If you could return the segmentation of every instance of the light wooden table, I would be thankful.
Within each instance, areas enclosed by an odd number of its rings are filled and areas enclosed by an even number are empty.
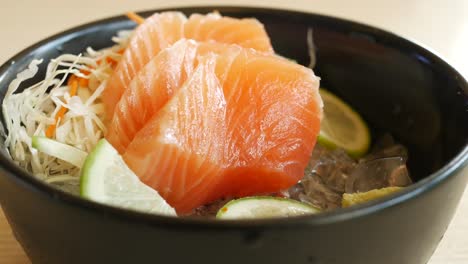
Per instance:
[[[294,1],[272,0],[208,1],[198,0],[174,1],[148,0],[119,1],[107,0],[83,0],[77,1],[55,0],[24,0],[22,1],[2,1],[0,11],[0,34],[3,40],[0,50],[0,64],[20,50],[41,39],[50,35],[79,24],[125,12],[129,10],[141,10],[160,7],[191,5],[224,4],[251,5],[270,7],[276,7],[309,11],[337,16],[375,25],[412,39],[434,50],[445,58],[468,78],[468,0],[454,0],[447,2],[435,0],[402,0],[386,1],[364,0],[345,1],[339,0],[304,0]],[[463,197],[456,215],[429,264],[468,264],[468,190]],[[6,221],[0,208],[0,264],[25,264],[29,262],[22,250],[13,237]]]

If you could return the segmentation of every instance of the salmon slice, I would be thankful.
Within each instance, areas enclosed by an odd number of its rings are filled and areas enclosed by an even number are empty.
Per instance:
[[[129,89],[126,89],[116,107],[112,120],[108,126],[107,140],[122,154],[133,139],[135,135],[146,123],[151,117],[159,111],[193,72],[198,63],[200,58],[209,53],[220,54],[224,56],[216,56],[214,60],[218,61],[216,69],[216,76],[223,82],[230,64],[242,48],[236,45],[224,45],[216,43],[197,42],[192,40],[182,39],[177,42],[172,46],[162,51],[148,63],[142,69],[136,76],[129,85]]]
[[[136,75],[141,69],[146,64],[163,49],[170,46],[182,38],[187,38],[202,41],[214,41],[240,45],[247,48],[252,48],[264,52],[272,53],[273,51],[269,38],[262,24],[255,19],[239,19],[219,16],[219,14],[210,14],[206,15],[194,14],[188,19],[181,12],[164,12],[157,13],[146,19],[135,31],[129,42],[128,48],[125,51],[121,60],[111,76],[103,93],[102,99],[106,109],[108,120],[112,119],[115,107],[124,91]]]
[[[209,197],[210,191],[218,184],[221,179],[223,167],[223,140],[225,136],[225,127],[220,125],[225,118],[226,104],[222,90],[214,71],[215,60],[213,56],[209,56],[196,69],[190,79],[182,86],[178,92],[145,127],[132,142],[125,155],[125,159],[142,181],[154,188],[174,206],[180,210],[185,211],[205,202]],[[164,177],[154,177],[158,175],[164,175]]]
[[[273,53],[273,49],[270,42],[263,25],[257,19],[249,18],[239,19],[228,17],[224,17],[217,13],[211,13],[206,15],[196,14],[191,15],[185,26],[185,38],[201,41],[213,40],[224,43],[233,44],[237,44],[246,48],[252,48],[258,51]]]
[[[123,92],[130,82],[146,63],[163,49],[171,45],[175,42],[183,37],[184,33],[184,28],[187,18],[181,12],[166,12],[162,13],[157,13],[146,19],[144,23],[137,27],[132,36],[122,56],[113,73],[108,80],[107,85],[101,97],[106,109],[107,116],[111,118],[115,106]]]
[[[323,104],[318,93],[319,80],[315,76],[311,70],[292,62],[277,56],[267,56],[250,51],[241,53],[232,64],[228,77],[223,84],[227,106],[226,124],[227,132],[225,155],[227,165],[224,174],[224,180],[216,191],[226,195],[238,197],[276,192],[290,187],[303,177],[304,171],[316,142],[319,131]]]
[[[192,97],[184,99],[193,83],[193,77],[171,96],[164,95],[169,101],[147,121],[127,147],[123,156],[129,167],[147,184],[160,192],[163,197],[180,213],[185,213],[205,203],[224,197],[276,192],[288,188],[301,179],[315,143],[319,131],[322,112],[322,102],[318,93],[319,81],[311,70],[275,55],[257,52],[253,49],[237,48],[237,52],[220,52],[222,44],[210,43],[218,48],[211,47],[198,43],[196,60],[200,60],[197,69],[208,67],[203,64],[208,56],[214,68],[200,80],[205,82],[203,88],[212,91],[208,94],[222,94],[223,100],[219,99],[218,108],[207,108],[208,100]],[[144,99],[137,100],[142,104],[148,104],[145,100],[153,101],[160,94],[155,91],[164,90],[164,85],[160,85]],[[192,164],[205,164],[207,172],[200,170],[201,166]],[[219,51],[203,53],[203,49]],[[181,142],[188,144],[180,147]],[[177,116],[177,123],[172,121]]]

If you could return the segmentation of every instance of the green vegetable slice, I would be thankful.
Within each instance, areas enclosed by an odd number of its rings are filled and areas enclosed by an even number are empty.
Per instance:
[[[216,216],[219,219],[244,219],[267,218],[289,217],[310,214],[318,213],[320,210],[309,205],[292,199],[267,196],[256,196],[252,197],[249,197],[232,200],[221,208],[218,212]]]
[[[51,156],[61,159],[70,163],[80,168],[82,167],[85,160],[88,154],[88,153],[79,149],[63,143],[50,139],[46,137],[38,136],[32,136],[32,147]]]
[[[318,141],[321,145],[331,148],[342,148],[351,156],[357,158],[365,154],[368,150],[370,143],[370,135],[368,127],[359,114],[343,101],[339,98],[331,93],[323,89],[320,89],[320,94],[324,103],[324,114],[321,125]]]
[[[105,204],[138,211],[165,215],[176,216],[175,210],[159,195],[157,191],[144,184],[139,179],[128,167],[120,155],[107,140],[101,139],[95,148],[86,159],[85,163],[81,172],[81,195],[91,200]]]

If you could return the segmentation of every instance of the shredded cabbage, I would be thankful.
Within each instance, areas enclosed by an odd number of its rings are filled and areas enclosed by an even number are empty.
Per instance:
[[[314,69],[317,61],[316,54],[316,47],[313,38],[313,30],[312,28],[308,28],[307,35],[307,42],[309,58],[310,58],[309,65],[308,67],[312,69]]]
[[[18,92],[23,82],[36,76],[43,60],[33,60],[27,69],[19,73],[9,86],[2,105],[4,121],[6,126],[5,139],[5,146],[13,161],[23,168],[37,177],[47,182],[61,185],[66,190],[73,190],[79,185],[79,169],[71,164],[38,151],[32,147],[32,136],[40,135],[44,136],[48,126],[55,124],[55,117],[61,107],[67,108],[67,112],[57,123],[55,134],[52,139],[75,147],[89,153],[105,133],[106,128],[103,122],[104,108],[100,98],[109,77],[113,71],[112,64],[108,61],[119,61],[121,57],[120,51],[125,49],[132,31],[121,31],[112,39],[116,44],[112,47],[97,51],[89,47],[83,55],[64,54],[48,62],[45,78],[39,82]],[[79,86],[76,96],[71,96],[66,81],[71,75],[88,80],[86,87]]]

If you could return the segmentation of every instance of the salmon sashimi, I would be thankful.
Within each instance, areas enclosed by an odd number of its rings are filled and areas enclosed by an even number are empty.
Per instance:
[[[123,54],[112,75],[109,77],[107,85],[103,92],[102,99],[106,109],[107,116],[111,118],[115,106],[123,92],[133,78],[146,63],[163,49],[171,45],[175,42],[183,37],[184,33],[184,28],[187,18],[181,12],[166,12],[162,13],[157,13],[148,18],[140,25],[136,28]]]
[[[165,88],[164,82],[145,92],[142,83],[131,88],[146,96],[133,97],[137,103],[152,105],[161,93],[168,103],[156,103],[161,107],[148,121],[138,123],[144,125],[135,135],[124,152],[123,156],[129,167],[148,185],[157,190],[180,213],[185,213],[205,203],[224,197],[276,192],[292,186],[302,177],[319,132],[322,110],[322,102],[318,93],[319,80],[311,70],[275,55],[238,47],[236,52],[221,52],[223,44],[213,44],[218,47],[205,48],[218,51],[204,54],[205,44],[198,44],[196,56],[188,55],[192,45],[178,46],[186,49],[183,56],[200,62],[191,64],[196,69],[191,75],[189,69],[180,74],[188,76],[179,89]],[[156,74],[157,68],[147,68],[149,79]],[[129,111],[128,118],[132,119],[133,114],[128,108],[122,112]],[[178,69],[187,64],[178,62]],[[164,55],[166,59],[172,56]]]
[[[227,78],[223,84],[228,109],[226,117],[227,134],[225,151],[226,167],[223,184],[215,191],[229,195],[239,197],[261,193],[270,193],[289,188],[302,178],[320,130],[323,104],[318,92],[319,80],[311,70],[281,57],[275,56],[267,56],[249,51],[241,53],[233,64]]]
[[[239,19],[220,16],[219,14],[210,14],[206,15],[192,14],[188,20],[182,12],[164,12],[157,13],[146,19],[135,31],[129,42],[128,46],[112,75],[109,79],[106,87],[103,93],[102,99],[106,109],[108,120],[112,119],[115,107],[124,91],[142,67],[146,64],[163,49],[169,47],[181,38],[188,38],[200,41],[206,41],[210,40],[220,42],[235,44],[248,48],[252,48],[264,52],[272,53],[273,51],[269,38],[262,24],[255,19]]]
[[[132,142],[132,146],[125,156],[126,161],[142,180],[157,190],[164,197],[168,198],[181,209],[189,208],[203,203],[208,200],[211,192],[220,182],[224,163],[222,146],[226,128],[222,124],[225,118],[226,104],[221,85],[216,77],[214,70],[214,56],[208,56],[206,60],[198,66],[193,74],[184,84],[177,93],[145,127]],[[140,170],[135,170],[140,166]]]
[[[252,48],[258,51],[273,53],[273,49],[271,45],[270,40],[263,26],[257,19],[249,18],[240,19],[228,17],[224,17],[217,13],[211,13],[206,15],[196,14],[191,15],[185,26],[185,38],[201,41],[213,40],[224,43],[235,44],[247,48]]]
[[[116,107],[112,120],[108,126],[107,140],[122,154],[133,139],[135,135],[146,123],[151,117],[159,111],[193,72],[197,66],[199,58],[209,53],[222,54],[224,56],[216,56],[214,60],[218,60],[216,71],[216,76],[223,82],[230,64],[242,49],[239,45],[227,45],[211,42],[197,42],[192,40],[182,39],[177,42],[172,46],[162,51],[148,63],[142,69],[131,82],[128,89],[126,89]]]

